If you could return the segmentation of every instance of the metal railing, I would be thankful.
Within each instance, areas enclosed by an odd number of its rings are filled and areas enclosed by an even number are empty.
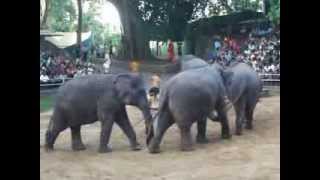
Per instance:
[[[279,87],[280,85],[280,74],[259,74],[263,83],[263,86],[266,87]],[[65,78],[60,80],[63,82],[57,83],[46,83],[40,84],[40,91],[43,90],[50,89],[61,86],[62,85],[66,82],[72,79],[73,78]]]
[[[280,87],[280,74],[268,74],[260,73],[259,75],[263,83],[264,88],[268,88],[267,89]]]

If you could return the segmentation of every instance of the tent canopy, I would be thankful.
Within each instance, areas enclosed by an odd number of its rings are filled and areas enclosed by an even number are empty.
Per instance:
[[[77,33],[75,32],[58,32],[56,33],[60,35],[58,36],[53,36],[47,37],[44,39],[50,42],[59,48],[62,49],[72,46],[76,45],[77,39]],[[85,32],[81,34],[82,43],[83,42],[91,38],[91,32]]]
[[[47,30],[40,30],[40,37],[56,36],[61,36],[64,34],[59,33],[51,32]]]

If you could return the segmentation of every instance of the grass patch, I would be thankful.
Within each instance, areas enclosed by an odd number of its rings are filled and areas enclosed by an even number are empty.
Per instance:
[[[52,96],[40,96],[40,112],[44,112],[50,110],[53,106],[54,101],[54,97]]]

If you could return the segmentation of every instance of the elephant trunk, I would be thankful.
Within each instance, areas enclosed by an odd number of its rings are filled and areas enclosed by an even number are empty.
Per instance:
[[[141,98],[138,104],[138,108],[142,111],[144,119],[145,119],[146,131],[147,134],[149,128],[152,121],[152,116],[150,110],[149,104],[147,98]]]

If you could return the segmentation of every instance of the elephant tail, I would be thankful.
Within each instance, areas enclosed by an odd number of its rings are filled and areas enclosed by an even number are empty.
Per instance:
[[[169,98],[167,97],[169,97],[168,94],[168,90],[166,89],[162,92],[164,93],[160,96],[163,98],[160,99],[159,106],[159,112],[164,110],[164,109],[168,103]]]

